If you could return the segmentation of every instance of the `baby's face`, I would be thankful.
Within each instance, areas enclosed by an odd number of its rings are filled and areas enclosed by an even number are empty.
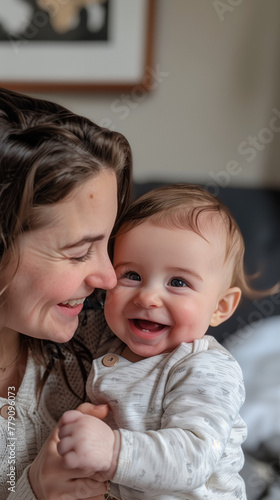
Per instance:
[[[202,337],[206,332],[218,307],[220,301],[228,287],[228,278],[224,262],[225,244],[223,232],[214,230],[213,224],[204,233],[206,239],[189,229],[163,228],[146,221],[116,238],[113,263],[117,277],[117,286],[107,294],[105,309],[106,319],[112,331],[127,344],[132,351],[141,356],[147,357],[172,350],[182,342],[191,342]]]

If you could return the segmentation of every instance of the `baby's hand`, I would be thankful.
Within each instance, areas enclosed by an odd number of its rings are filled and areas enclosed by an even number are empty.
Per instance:
[[[58,424],[58,433],[59,441],[57,445],[57,450],[59,454],[63,459],[63,463],[66,468],[79,468],[87,471],[87,475],[91,475],[95,479],[101,481],[112,478],[116,470],[119,451],[119,432],[111,430],[109,426],[94,416],[83,414],[75,410],[65,412]]]

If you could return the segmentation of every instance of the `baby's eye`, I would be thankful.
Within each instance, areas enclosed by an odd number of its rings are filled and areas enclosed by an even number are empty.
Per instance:
[[[133,271],[130,271],[126,272],[123,276],[123,277],[128,279],[131,280],[137,281],[141,281],[141,278],[139,274]]]
[[[184,280],[180,278],[172,278],[169,283],[171,287],[187,287],[189,286],[187,282]]]

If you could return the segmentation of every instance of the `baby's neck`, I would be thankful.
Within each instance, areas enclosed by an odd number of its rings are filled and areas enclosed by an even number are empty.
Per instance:
[[[126,345],[124,349],[122,352],[121,356],[126,359],[133,363],[137,362],[141,360],[146,359],[144,357],[137,354],[130,350],[131,349],[127,346]]]

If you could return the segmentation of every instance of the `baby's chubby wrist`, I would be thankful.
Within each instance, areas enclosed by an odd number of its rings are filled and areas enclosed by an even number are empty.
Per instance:
[[[121,436],[119,431],[118,430],[114,430],[113,432],[114,436],[114,441],[112,457],[111,465],[107,473],[108,475],[108,479],[111,480],[114,476],[117,470],[120,450],[121,444]]]

